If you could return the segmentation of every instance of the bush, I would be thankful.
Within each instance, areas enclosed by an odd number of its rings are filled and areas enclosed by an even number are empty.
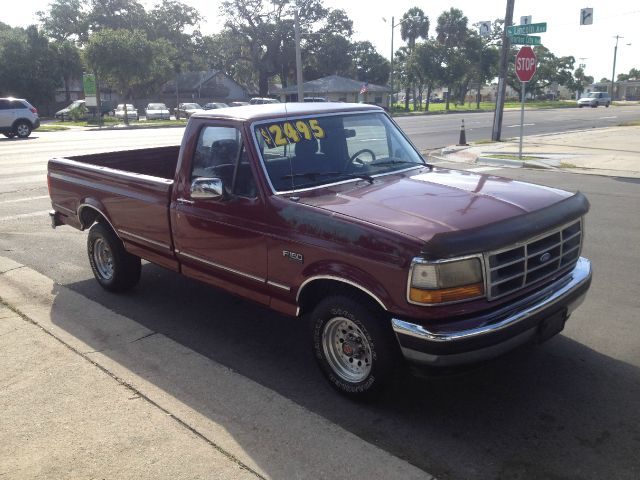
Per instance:
[[[87,107],[83,104],[80,105],[72,109],[70,109],[69,114],[72,120],[76,122],[86,118],[87,116],[88,111]]]

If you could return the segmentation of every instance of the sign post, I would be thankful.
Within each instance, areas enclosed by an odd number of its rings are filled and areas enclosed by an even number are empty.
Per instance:
[[[536,71],[536,67],[537,59],[531,47],[525,46],[521,48],[516,56],[515,71],[518,78],[521,82],[521,121],[520,130],[519,153],[519,158],[522,159],[523,128],[524,126],[524,113],[525,91],[526,83],[530,81]]]

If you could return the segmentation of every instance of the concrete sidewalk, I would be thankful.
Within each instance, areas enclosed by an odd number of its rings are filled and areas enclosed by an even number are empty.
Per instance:
[[[443,149],[439,154],[431,155],[442,160],[469,164],[560,169],[577,173],[640,178],[640,126],[629,126],[586,130],[566,133],[529,136],[523,138],[523,157],[527,157],[524,162],[517,160],[519,149],[519,139],[510,139],[504,142],[485,143],[466,147],[454,146]],[[515,159],[490,158],[495,155],[512,157]]]
[[[289,479],[430,479],[434,477],[266,388],[201,355],[98,304],[9,259],[0,256],[0,477],[15,479],[94,479],[239,479],[262,478]]]

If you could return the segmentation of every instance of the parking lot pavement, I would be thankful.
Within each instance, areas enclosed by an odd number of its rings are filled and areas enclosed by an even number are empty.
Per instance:
[[[0,475],[9,478],[61,478],[246,479],[250,478],[343,479],[375,478],[428,479],[433,477],[274,392],[193,351],[54,282],[48,278],[9,259],[0,256],[0,406],[3,422],[0,432]]]
[[[437,160],[462,164],[469,168],[487,166],[514,167],[527,166],[537,168],[560,169],[576,173],[640,178],[640,126],[629,126],[625,127],[613,127],[556,134],[528,136],[523,139],[523,161],[518,160],[519,144],[517,139],[508,141],[466,146],[452,146],[432,154]]]

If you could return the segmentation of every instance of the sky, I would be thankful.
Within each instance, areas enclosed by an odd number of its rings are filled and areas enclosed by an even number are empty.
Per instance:
[[[543,44],[556,56],[575,56],[577,66],[582,63],[586,65],[585,72],[597,81],[604,77],[611,79],[614,57],[615,37],[619,34],[616,62],[616,74],[626,73],[632,68],[640,68],[640,3],[626,0],[539,0],[531,1],[515,0],[514,22],[519,25],[521,16],[532,15],[532,23],[547,22],[547,32],[540,34]],[[354,40],[369,40],[384,57],[389,58],[391,51],[391,16],[397,22],[407,10],[415,6],[421,7],[431,22],[429,34],[434,36],[438,15],[452,7],[460,9],[468,18],[470,27],[477,22],[504,18],[507,0],[459,0],[451,2],[421,2],[414,0],[394,0],[388,3],[369,0],[324,0],[325,6],[336,9],[343,8],[354,23]],[[46,10],[51,0],[26,0],[16,9],[14,0],[0,0],[0,21],[13,26],[25,26],[37,22],[36,11]],[[224,22],[219,13],[220,0],[180,0],[198,9],[205,19],[201,29],[204,34],[220,32]],[[593,8],[593,25],[579,26],[580,10],[587,7]],[[394,31],[394,48],[402,46],[398,26]],[[159,2],[152,0],[138,0],[148,8]]]

